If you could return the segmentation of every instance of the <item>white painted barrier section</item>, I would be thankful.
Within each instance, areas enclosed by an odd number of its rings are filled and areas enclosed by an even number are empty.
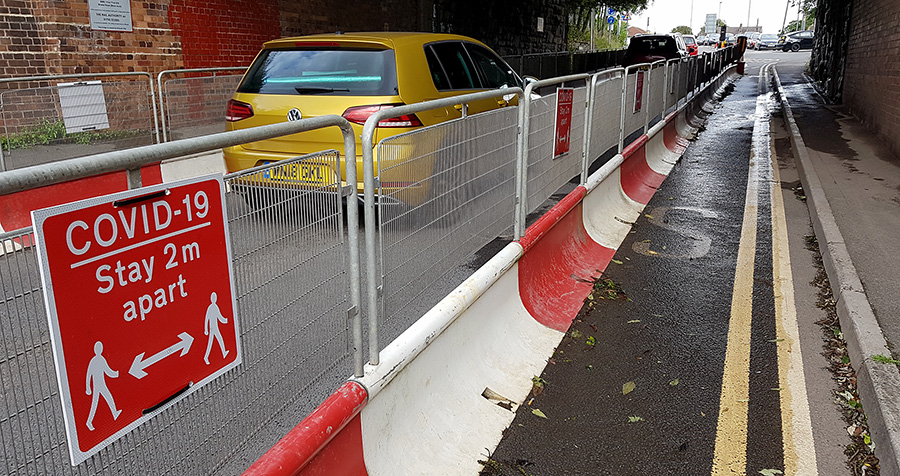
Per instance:
[[[513,420],[515,413],[482,396],[487,388],[519,406],[532,389],[532,377],[541,374],[548,358],[565,334],[541,325],[526,310],[519,297],[517,260],[521,253],[521,245],[512,243],[498,255],[506,265],[496,281],[453,321],[445,312],[430,312],[383,351],[381,368],[394,375],[389,380],[381,369],[358,380],[370,391],[369,402],[361,413],[363,451],[368,475],[414,474],[419,475],[476,475],[481,468],[477,456],[496,446],[502,437],[502,432]],[[414,357],[408,352],[398,355],[412,345],[419,347],[424,346]],[[518,248],[518,253],[509,252],[511,247]]]
[[[164,183],[217,173],[227,174],[223,154],[221,150],[217,150],[206,153],[194,155],[163,161],[160,165],[161,176]]]

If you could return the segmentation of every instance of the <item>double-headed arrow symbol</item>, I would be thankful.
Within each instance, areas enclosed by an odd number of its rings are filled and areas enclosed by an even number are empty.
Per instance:
[[[136,356],[130,368],[129,373],[138,379],[140,379],[148,375],[145,369],[157,362],[181,350],[180,357],[188,353],[194,339],[188,332],[183,332],[177,336],[181,339],[179,342],[151,356],[145,360],[143,352]]]

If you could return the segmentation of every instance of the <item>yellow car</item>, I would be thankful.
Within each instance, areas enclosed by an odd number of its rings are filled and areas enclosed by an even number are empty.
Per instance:
[[[444,34],[388,32],[315,35],[274,40],[266,43],[245,74],[227,108],[226,118],[228,131],[331,114],[341,115],[352,123],[357,141],[357,190],[362,193],[361,133],[365,120],[380,109],[492,89],[523,86],[523,81],[509,65],[483,43],[464,36]],[[301,155],[335,148],[343,155],[343,139],[339,129],[332,127],[223,149],[226,167],[231,172]],[[382,121],[376,131],[374,141],[460,117],[460,109],[448,107]],[[302,180],[322,181],[324,177],[335,178],[332,170],[324,164],[305,164],[299,174]],[[490,99],[469,104],[469,115],[508,105],[504,100]],[[411,183],[424,177],[409,177],[403,182]]]

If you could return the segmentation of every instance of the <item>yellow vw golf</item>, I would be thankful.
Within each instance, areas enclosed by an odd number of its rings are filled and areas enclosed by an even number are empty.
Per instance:
[[[374,32],[316,35],[274,40],[266,43],[245,74],[227,108],[226,118],[228,131],[331,114],[341,115],[353,125],[357,143],[357,190],[362,193],[361,135],[366,119],[381,109],[491,89],[523,86],[522,79],[496,53],[479,41],[460,35],[393,32]],[[338,128],[326,128],[223,149],[227,169],[232,172],[304,154],[333,149],[343,154],[343,140]],[[374,144],[384,138],[461,117],[461,112],[452,106],[382,121],[378,124]],[[305,180],[317,180],[334,173],[325,165],[306,164],[299,174]],[[468,113],[473,114],[508,105],[506,100],[491,99],[469,104]],[[422,180],[410,176],[409,181]]]

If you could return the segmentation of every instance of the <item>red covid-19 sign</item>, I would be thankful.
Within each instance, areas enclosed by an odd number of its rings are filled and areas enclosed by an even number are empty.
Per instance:
[[[31,212],[34,228],[72,464],[76,465],[180,399],[242,362],[224,200],[224,185],[220,175],[182,181],[99,197]]]
[[[555,119],[554,150],[554,158],[567,153],[570,149],[574,94],[574,89],[570,88],[557,88],[557,103]]]

